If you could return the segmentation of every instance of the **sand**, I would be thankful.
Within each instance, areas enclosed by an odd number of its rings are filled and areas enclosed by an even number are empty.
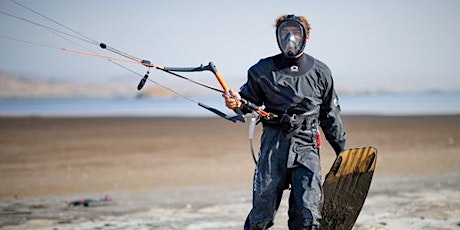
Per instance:
[[[245,218],[251,206],[251,183],[254,166],[249,151],[247,136],[247,124],[236,124],[215,118],[68,118],[2,117],[0,123],[0,229],[241,229]],[[343,116],[348,138],[347,147],[375,146],[379,151],[377,167],[368,198],[354,229],[460,229],[460,115],[450,116]],[[84,198],[99,199],[107,195],[113,200],[91,207],[68,207],[65,202]],[[272,229],[286,229],[287,202],[284,198]],[[327,172],[335,156],[326,142],[321,154],[323,176]]]

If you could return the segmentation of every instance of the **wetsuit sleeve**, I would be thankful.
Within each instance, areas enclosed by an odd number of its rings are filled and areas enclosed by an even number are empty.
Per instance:
[[[341,152],[345,150],[346,136],[343,127],[342,121],[340,115],[340,107],[337,95],[334,89],[333,82],[331,75],[329,74],[326,79],[327,79],[325,90],[323,97],[323,101],[321,105],[319,118],[320,120],[320,125],[326,138],[334,150],[337,156]]]
[[[255,72],[254,67],[252,67],[248,70],[247,81],[245,84],[241,86],[240,91],[240,95],[245,99],[257,105],[258,106],[262,106],[263,104],[264,99],[263,92],[261,89],[259,79],[260,78],[256,71]]]

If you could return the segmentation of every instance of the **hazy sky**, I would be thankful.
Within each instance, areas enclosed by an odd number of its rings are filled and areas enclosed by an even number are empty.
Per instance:
[[[407,91],[436,89],[447,90],[460,90],[460,75],[457,68],[460,64],[460,0],[424,0],[402,1],[398,0],[358,1],[315,1],[311,0],[283,1],[278,0],[260,1],[235,0],[229,1],[206,0],[182,1],[140,1],[49,0],[37,1],[16,0],[21,3],[54,19],[100,42],[104,42],[118,49],[160,65],[169,66],[196,66],[213,60],[233,89],[237,88],[245,81],[247,69],[261,58],[279,53],[273,27],[275,18],[283,13],[306,14],[312,25],[312,41],[307,45],[306,52],[326,63],[332,70],[337,89],[393,89]],[[31,45],[0,38],[0,71],[34,76],[61,79],[107,80],[125,80],[133,74],[104,60]],[[37,26],[0,14],[0,36],[7,36],[64,48],[81,48]],[[7,0],[0,0],[0,11],[16,14],[42,24],[65,30]],[[173,85],[182,81],[151,70],[157,79]],[[86,47],[108,55],[114,55],[89,44],[78,42]],[[194,74],[206,82],[214,83],[213,76]],[[146,69],[141,66],[128,66],[143,75]]]

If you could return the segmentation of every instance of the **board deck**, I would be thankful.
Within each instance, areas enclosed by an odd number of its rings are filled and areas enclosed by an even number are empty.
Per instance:
[[[321,229],[332,230],[350,230],[353,226],[361,210],[368,193],[376,165],[377,149],[373,147],[366,147],[347,150],[343,152],[337,157],[325,179],[323,184],[324,200],[321,210],[322,217],[321,224]]]

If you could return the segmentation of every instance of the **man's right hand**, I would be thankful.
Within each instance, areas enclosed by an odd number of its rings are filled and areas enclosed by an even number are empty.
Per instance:
[[[230,89],[227,93],[223,94],[224,100],[225,98],[225,103],[228,108],[232,110],[235,110],[241,108],[242,104],[241,99],[241,97],[239,93],[234,91]]]

